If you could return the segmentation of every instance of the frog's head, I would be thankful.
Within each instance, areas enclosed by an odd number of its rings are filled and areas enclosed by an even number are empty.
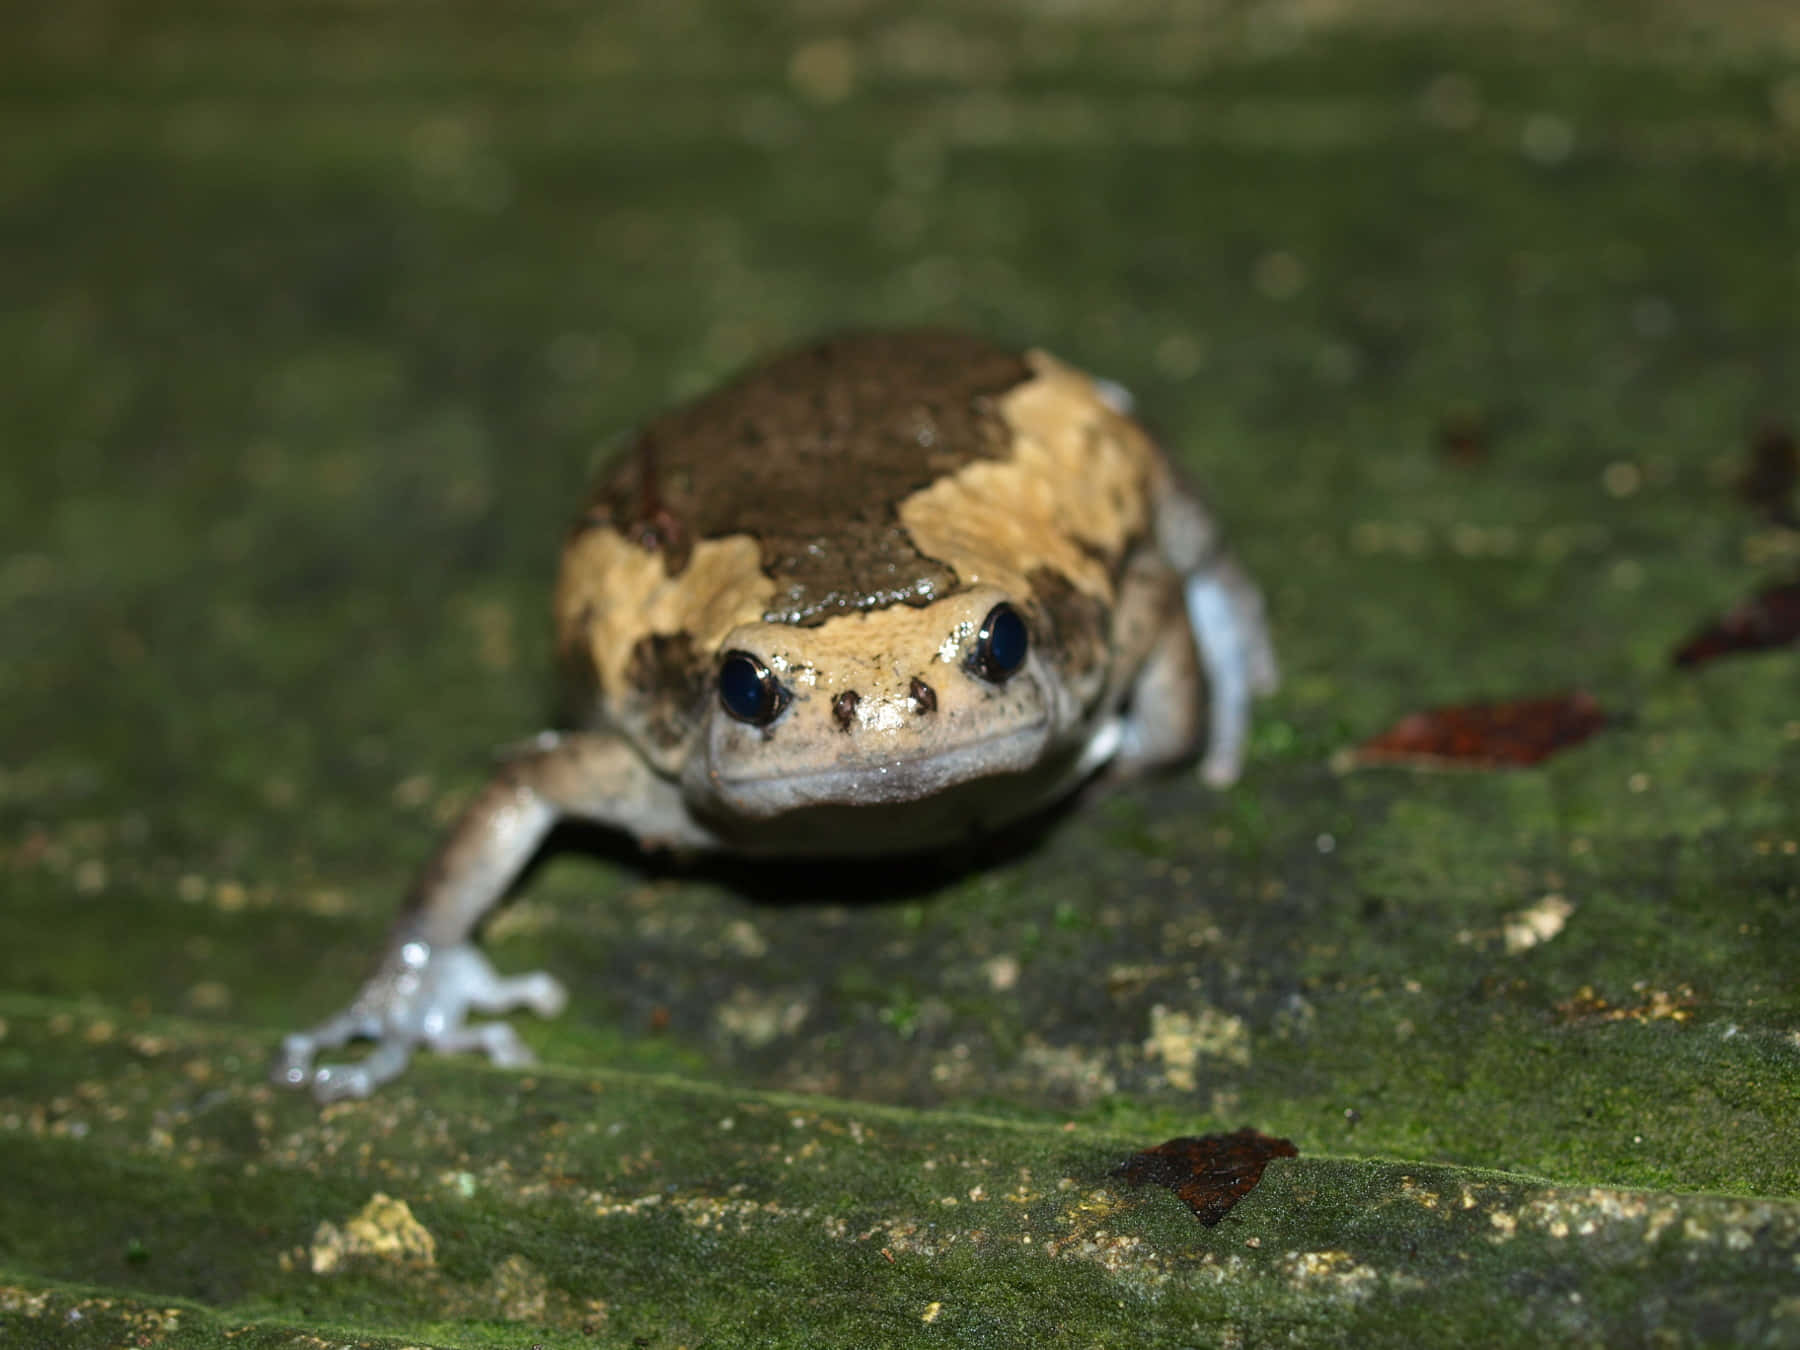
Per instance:
[[[1031,773],[1066,746],[1084,701],[1070,689],[1034,607],[990,586],[977,585],[916,608],[903,605],[839,616],[812,628],[764,621],[738,625],[719,646],[714,695],[686,776],[691,788],[729,816],[759,820],[806,807],[879,805],[918,801],[975,780]]]

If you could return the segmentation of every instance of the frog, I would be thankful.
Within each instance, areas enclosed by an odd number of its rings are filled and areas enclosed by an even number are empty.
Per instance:
[[[499,974],[475,936],[558,821],[576,819],[620,832],[648,851],[789,859],[907,853],[961,847],[1076,794],[1196,760],[1204,782],[1221,789],[1239,779],[1249,744],[1252,699],[1277,687],[1278,669],[1262,594],[1121,388],[1036,349],[1022,351],[951,330],[840,333],[777,355],[715,391],[645,424],[594,484],[564,541],[552,608],[557,662],[566,692],[564,725],[520,745],[460,814],[412,887],[371,975],[341,1012],[282,1041],[272,1077],[323,1101],[366,1097],[403,1071],[418,1050],[483,1053],[499,1066],[529,1065],[533,1054],[504,1014],[520,1009],[554,1017],[568,997],[551,973]],[[365,1039],[374,1045],[361,1059],[321,1063],[322,1054]]]

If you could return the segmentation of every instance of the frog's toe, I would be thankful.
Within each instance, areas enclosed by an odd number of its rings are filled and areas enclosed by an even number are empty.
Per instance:
[[[272,1067],[270,1077],[275,1084],[297,1089],[306,1086],[315,1077],[314,1060],[321,1050],[336,1049],[357,1039],[378,1036],[381,1030],[378,1023],[354,1009],[348,1009],[307,1032],[290,1034],[283,1038],[281,1049]]]
[[[556,979],[543,970],[515,976],[501,975],[478,949],[467,943],[433,950],[427,979],[421,990],[421,1025],[429,1036],[461,1025],[469,1011],[498,1014],[524,1007],[546,1017],[557,1015],[567,1003],[567,993]]]
[[[493,1064],[503,1067],[521,1067],[535,1063],[535,1056],[510,1025],[503,1022],[487,1022],[454,1028],[432,1039],[430,1048],[443,1053],[483,1052]]]
[[[1242,745],[1225,745],[1216,743],[1209,748],[1202,761],[1200,768],[1202,780],[1210,787],[1217,789],[1229,788],[1241,775],[1244,759],[1244,749]]]
[[[547,973],[539,971],[521,978],[525,986],[519,1004],[529,1008],[542,1018],[558,1017],[567,1005],[568,995],[561,983]]]
[[[470,1006],[480,1012],[501,1013],[525,1007],[543,1018],[558,1016],[567,1004],[568,996],[560,982],[546,972],[538,971],[512,977],[500,976],[489,971],[490,981],[471,993]]]
[[[346,1098],[367,1098],[381,1085],[398,1076],[411,1060],[412,1044],[406,1041],[390,1039],[381,1043],[364,1059],[355,1063],[320,1065],[311,1075],[311,1091],[315,1099],[322,1104]]]
[[[281,1049],[270,1069],[270,1081],[279,1086],[297,1089],[305,1085],[311,1076],[311,1064],[315,1050],[310,1037],[298,1033],[284,1038]]]

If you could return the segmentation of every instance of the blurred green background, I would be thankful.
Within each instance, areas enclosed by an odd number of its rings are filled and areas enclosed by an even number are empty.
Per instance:
[[[1789,4],[1118,3],[690,4],[62,4],[0,18],[0,894],[0,1336],[24,1344],[733,1344],[1800,1343],[1799,654],[1782,650],[1677,673],[1670,649],[1758,586],[1793,575],[1800,537],[1738,499],[1753,438],[1800,418],[1800,19]],[[530,1077],[428,1059],[372,1103],[320,1110],[261,1082],[275,1039],[343,1003],[444,820],[553,706],[546,618],[556,546],[591,470],[633,425],[771,349],[836,327],[924,322],[1042,347],[1121,381],[1212,502],[1269,595],[1285,670],[1242,784],[1217,796],[1186,775],[1134,787],[992,855],[936,868],[670,870],[589,838],[553,853],[489,932],[502,968],[551,967],[575,995],[562,1020],[522,1026],[545,1061]],[[1426,704],[1586,687],[1615,718],[1604,736],[1527,773],[1332,772],[1329,756]],[[1221,1227],[1203,1230],[1168,1193],[1121,1191],[1105,1174],[1134,1148],[1247,1123],[1299,1145]],[[342,1236],[377,1191],[398,1198],[429,1239],[383,1255]]]

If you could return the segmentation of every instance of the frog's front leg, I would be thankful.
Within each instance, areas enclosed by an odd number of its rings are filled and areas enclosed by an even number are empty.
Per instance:
[[[469,1023],[469,1013],[500,1013],[524,1006],[545,1017],[559,1013],[567,997],[557,980],[542,972],[510,977],[498,974],[471,940],[477,924],[494,907],[559,817],[579,817],[624,830],[645,842],[704,849],[712,838],[690,820],[677,786],[655,773],[627,743],[613,735],[585,733],[542,737],[530,750],[508,762],[465,811],[414,887],[378,968],[346,1009],[309,1030],[286,1036],[273,1076],[279,1084],[309,1087],[319,1101],[365,1096],[404,1070],[414,1050],[483,1051],[497,1064],[529,1063],[530,1051],[506,1022]],[[354,1064],[315,1064],[317,1054],[361,1038],[376,1042],[369,1056]]]

